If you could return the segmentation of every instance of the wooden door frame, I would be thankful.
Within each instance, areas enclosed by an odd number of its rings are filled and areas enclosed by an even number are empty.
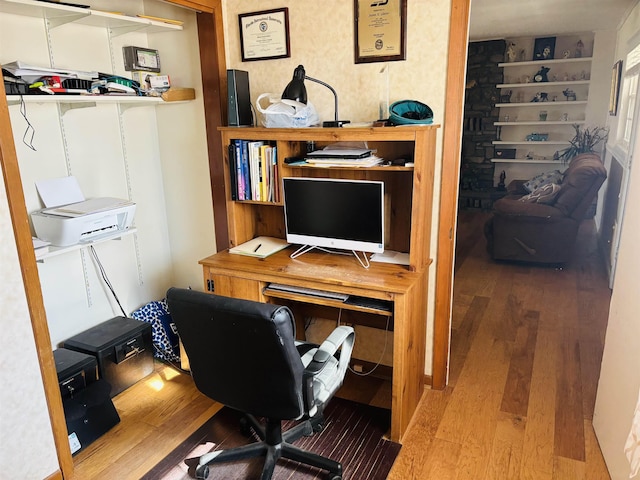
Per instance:
[[[451,0],[450,30],[444,127],[442,177],[439,213],[433,360],[432,388],[441,389],[446,385],[448,363],[456,221],[464,91],[470,0]],[[37,267],[31,243],[31,235],[4,88],[0,85],[0,165],[3,174],[33,331],[61,474],[57,471],[51,478],[73,478],[73,461],[70,451],[62,406]],[[219,198],[225,194],[216,179],[222,167],[217,159],[221,150],[216,127],[226,115],[226,73],[221,1],[217,0],[212,15],[205,13],[197,13],[205,96],[205,115],[207,119],[207,139],[212,180],[214,208],[216,219],[216,233],[218,246],[226,245],[223,238],[226,231],[226,213],[218,213],[215,205],[225,205]]]
[[[444,122],[441,184],[437,249],[433,345],[432,388],[443,389],[446,385],[448,372],[450,341],[452,301],[454,274],[455,236],[456,230],[459,176],[461,160],[462,127],[464,106],[464,84],[466,76],[470,6],[471,0],[452,0],[451,5],[446,94]]]

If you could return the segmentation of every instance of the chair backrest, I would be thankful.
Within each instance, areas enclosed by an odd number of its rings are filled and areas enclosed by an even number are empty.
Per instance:
[[[198,389],[207,396],[223,404],[249,414],[283,420],[300,418],[304,412],[302,390],[303,365],[295,345],[295,322],[291,311],[286,307],[226,297],[185,289],[171,288],[167,293],[167,304],[188,358],[192,375]]]
[[[562,213],[577,220],[581,220],[592,203],[607,175],[603,164],[597,154],[587,154],[589,153],[576,156],[565,171],[560,192],[556,198],[554,206],[559,209]]]

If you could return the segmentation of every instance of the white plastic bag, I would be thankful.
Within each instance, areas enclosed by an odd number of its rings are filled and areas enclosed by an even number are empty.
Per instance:
[[[269,128],[294,128],[307,127],[319,125],[320,121],[315,107],[308,101],[306,105],[298,102],[287,100],[282,101],[279,96],[268,93],[264,93],[259,96],[256,101],[256,107],[260,115],[260,119],[263,126]],[[261,105],[261,101],[266,98],[269,100],[269,105],[265,108]]]

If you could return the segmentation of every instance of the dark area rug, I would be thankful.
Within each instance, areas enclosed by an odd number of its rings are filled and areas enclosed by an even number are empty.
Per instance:
[[[294,445],[341,462],[344,470],[343,480],[385,480],[402,446],[384,438],[390,427],[390,414],[388,410],[360,404],[334,397],[325,410],[325,427],[323,431],[310,437],[301,437]],[[239,425],[240,413],[225,406],[182,444],[144,476],[142,480],[189,480],[188,467],[197,464],[197,457],[212,450],[226,449],[246,444],[254,440],[241,435]],[[263,462],[262,458],[251,459],[210,466],[209,479],[239,480],[259,478]],[[326,477],[326,472],[281,458],[276,465],[273,480],[301,480],[322,479]],[[286,430],[298,422],[287,422],[282,428]]]

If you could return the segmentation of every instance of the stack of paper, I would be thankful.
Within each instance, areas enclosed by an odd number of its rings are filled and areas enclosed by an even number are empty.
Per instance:
[[[375,155],[370,149],[364,148],[349,148],[342,146],[329,145],[323,149],[314,151],[307,154],[305,159],[308,164],[319,166],[338,166],[361,167],[368,167],[377,165],[382,163],[383,159]]]
[[[264,258],[277,252],[285,248],[290,245],[285,240],[277,238],[264,236],[260,236],[238,246],[229,249],[229,253],[251,256],[260,258]]]

